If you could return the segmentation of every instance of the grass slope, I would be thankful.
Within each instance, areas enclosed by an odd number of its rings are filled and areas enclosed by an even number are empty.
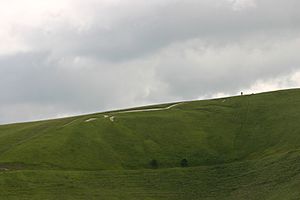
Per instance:
[[[201,101],[185,102],[169,109],[145,112],[118,113],[117,111],[53,120],[0,126],[0,199],[191,199],[300,199],[300,90],[294,89],[260,94]],[[180,168],[181,159],[188,159],[189,168]],[[149,162],[154,159],[158,161],[158,169],[151,169]],[[143,107],[143,109],[166,107],[173,104]],[[115,120],[110,120],[113,115]]]

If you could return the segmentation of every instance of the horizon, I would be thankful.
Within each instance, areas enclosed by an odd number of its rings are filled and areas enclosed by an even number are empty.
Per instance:
[[[8,123],[0,124],[0,126],[11,125],[27,123],[41,122],[54,120],[65,119],[83,116],[105,113],[112,113],[117,111],[121,111],[131,109],[137,109],[143,107],[155,106],[157,105],[170,104],[181,103],[181,102],[185,103],[199,101],[214,100],[230,98],[241,96],[254,95],[277,92],[283,91],[294,90],[300,90],[300,88],[296,87],[294,88],[286,88],[274,90],[255,92],[247,92],[242,94],[244,95],[241,95],[241,93],[228,96],[220,96],[209,98],[200,99],[182,100],[174,102],[163,102],[156,104],[149,104],[139,105],[132,107],[115,108],[108,110],[97,111],[88,113],[80,113],[72,115],[60,116],[51,118],[39,119],[27,121],[20,121]]]

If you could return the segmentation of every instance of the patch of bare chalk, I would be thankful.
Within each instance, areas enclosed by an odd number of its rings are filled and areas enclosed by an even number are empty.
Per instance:
[[[89,122],[97,120],[97,118],[92,118],[85,120],[85,122]]]
[[[111,122],[114,122],[115,117],[113,116],[111,116],[110,119]]]

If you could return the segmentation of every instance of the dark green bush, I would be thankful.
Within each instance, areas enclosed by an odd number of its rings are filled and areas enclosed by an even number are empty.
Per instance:
[[[187,159],[182,159],[180,163],[181,165],[181,167],[188,167],[188,163]]]
[[[158,164],[157,160],[153,159],[154,160],[151,160],[150,164],[151,168],[155,169],[158,168]]]

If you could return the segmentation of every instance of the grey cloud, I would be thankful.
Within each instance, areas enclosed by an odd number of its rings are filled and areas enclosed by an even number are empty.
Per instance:
[[[56,115],[66,113],[81,113],[92,112],[110,109],[127,106],[133,106],[138,104],[147,103],[147,92],[156,88],[158,83],[153,78],[151,70],[143,69],[135,65],[116,66],[112,67],[108,64],[104,64],[93,60],[87,60],[83,58],[70,58],[54,59],[48,52],[40,53],[31,53],[18,54],[8,57],[0,58],[0,89],[3,95],[0,96],[0,122],[5,122],[7,118],[13,120],[28,116],[43,116],[45,117],[56,111]],[[18,113],[18,116],[10,118],[11,113]],[[25,114],[21,110],[26,110]],[[44,115],[39,113],[44,112]]]
[[[258,80],[267,81],[274,78],[286,77],[300,70],[300,61],[297,51],[300,47],[299,30],[300,25],[299,0],[266,0],[256,1],[256,6],[237,10],[233,9],[229,0],[197,0],[179,1],[171,0],[152,3],[136,1],[128,1],[122,4],[117,4],[105,10],[98,3],[82,2],[90,10],[89,17],[83,27],[77,26],[59,15],[49,18],[37,26],[15,25],[19,35],[30,50],[26,52],[0,56],[0,89],[3,95],[0,96],[0,123],[60,116],[71,114],[84,113],[123,107],[196,98],[200,96],[210,97],[219,92],[233,94],[242,89],[249,88]]]
[[[147,9],[136,6],[128,7],[126,11],[122,11],[122,7],[116,7],[111,10],[113,16],[107,16],[114,19],[112,23],[107,27],[103,26],[102,18],[95,13],[91,21],[92,26],[86,30],[80,30],[75,26],[70,25],[63,21],[57,26],[57,20],[47,22],[47,26],[43,29],[39,28],[32,33],[30,31],[30,44],[36,42],[37,48],[44,48],[49,49],[55,53],[77,55],[92,56],[96,58],[111,61],[125,61],[129,59],[135,59],[147,55],[173,43],[187,40],[195,38],[200,38],[203,40],[208,40],[213,43],[225,42],[232,42],[244,37],[260,32],[262,34],[278,34],[291,33],[299,34],[300,21],[300,17],[297,9],[300,5],[299,1],[293,0],[287,2],[282,0],[270,1],[269,0],[257,1],[257,6],[240,11],[234,11],[226,1],[207,0],[199,1],[190,0],[188,1],[176,1],[170,2],[162,6],[151,6],[145,15],[140,12],[132,12],[138,9]],[[49,27],[53,26],[57,28],[49,31]]]
[[[261,79],[265,80],[288,75],[300,70],[300,59],[296,50],[300,47],[300,39],[286,39],[278,41],[270,38],[266,41],[262,39],[246,41],[242,44],[233,44],[222,47],[215,47],[200,51],[190,46],[174,47],[168,50],[174,53],[169,53],[169,57],[164,54],[160,59],[158,78],[169,84],[169,91],[172,96],[177,96],[181,98],[194,98],[199,94],[207,96],[226,91],[228,93],[234,94],[244,88],[248,88],[256,81]],[[193,46],[197,47],[197,41],[192,41]]]

